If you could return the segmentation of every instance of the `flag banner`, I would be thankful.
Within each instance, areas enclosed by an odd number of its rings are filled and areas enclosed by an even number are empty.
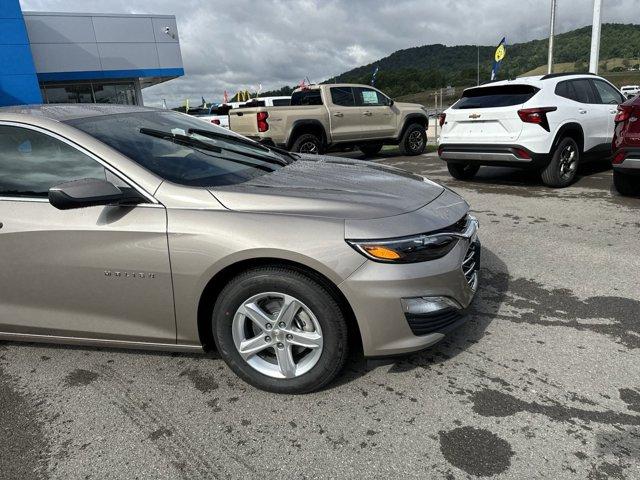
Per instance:
[[[371,81],[371,85],[374,86],[375,86],[375,84],[376,78],[380,67],[376,66],[373,71]]]
[[[494,55],[493,63],[492,67],[491,78],[492,81],[496,79],[501,66],[501,64],[506,55],[506,37],[503,37],[496,49]]]

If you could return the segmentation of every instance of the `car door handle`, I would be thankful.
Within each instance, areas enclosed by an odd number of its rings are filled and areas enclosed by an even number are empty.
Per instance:
[[[2,229],[4,225],[2,224],[4,223],[0,222],[0,229]]]
[[[362,114],[365,116],[371,116],[373,115],[372,112],[368,111],[366,111]]]
[[[617,109],[615,110],[610,110],[610,113],[613,114],[617,114]]]
[[[342,117],[345,115],[342,113],[338,112],[333,114],[335,115],[333,116],[338,117]]]
[[[587,110],[583,109],[579,109],[579,113],[582,114],[586,114],[587,112]]]

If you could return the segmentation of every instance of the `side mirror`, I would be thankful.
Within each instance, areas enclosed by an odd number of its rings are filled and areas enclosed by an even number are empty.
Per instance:
[[[394,103],[395,103],[393,99],[389,99],[388,106],[390,107],[394,105]]]
[[[118,187],[107,181],[99,179],[88,178],[62,183],[50,188],[48,194],[49,201],[51,205],[60,210],[64,210],[110,204],[121,201],[125,198],[124,194]]]

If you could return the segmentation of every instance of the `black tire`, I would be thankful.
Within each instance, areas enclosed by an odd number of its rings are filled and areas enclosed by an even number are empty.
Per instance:
[[[616,189],[621,195],[628,196],[640,196],[640,176],[630,175],[619,172],[614,170],[613,177],[614,185]]]
[[[365,144],[361,145],[358,147],[361,152],[366,156],[364,157],[370,157],[375,155],[380,152],[381,148],[382,150],[383,144],[381,143],[374,143],[370,144]]]
[[[426,150],[427,138],[425,127],[419,124],[414,123],[407,127],[399,143],[399,147],[402,155],[409,156],[421,155]]]
[[[296,138],[292,145],[290,150],[294,152],[310,154],[323,154],[323,146],[321,138],[313,134],[307,133],[308,134],[303,134]]]
[[[240,274],[231,280],[220,293],[212,314],[212,330],[215,343],[219,353],[226,363],[241,379],[260,389],[277,393],[297,394],[306,393],[322,388],[334,379],[344,366],[348,353],[348,340],[347,325],[341,309],[332,294],[320,283],[299,271],[277,266],[252,268]],[[233,338],[232,327],[235,314],[242,303],[254,296],[265,292],[278,292],[293,296],[309,308],[319,323],[323,339],[322,352],[316,364],[307,372],[297,377],[289,378],[275,378],[260,372],[246,362],[236,348]],[[264,350],[271,352],[274,348]]]
[[[481,166],[472,164],[464,163],[457,163],[447,162],[447,167],[450,174],[453,178],[460,180],[470,180],[476,175]]]
[[[566,187],[575,181],[580,161],[581,152],[578,144],[572,137],[566,137],[560,140],[553,153],[551,161],[541,174],[544,184],[553,188],[561,188]],[[570,157],[573,152],[574,157]]]

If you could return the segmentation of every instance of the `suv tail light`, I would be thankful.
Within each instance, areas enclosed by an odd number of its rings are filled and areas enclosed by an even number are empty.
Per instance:
[[[220,125],[220,120],[218,119],[213,119],[212,118],[211,123],[216,125]]]
[[[522,109],[518,110],[518,114],[521,120],[526,123],[533,123],[539,125],[547,131],[550,131],[548,120],[546,114],[549,112],[556,111],[558,107],[542,107],[538,108],[532,108]]]
[[[444,113],[440,113],[438,116],[439,125],[441,128],[444,124],[446,120],[446,114]]]
[[[268,131],[269,127],[269,125],[267,121],[268,117],[269,117],[268,112],[257,112],[257,122],[258,132],[264,132]]]
[[[624,122],[630,119],[634,111],[634,107],[631,105],[618,105],[618,111],[616,115],[614,120],[616,123],[620,122]]]

